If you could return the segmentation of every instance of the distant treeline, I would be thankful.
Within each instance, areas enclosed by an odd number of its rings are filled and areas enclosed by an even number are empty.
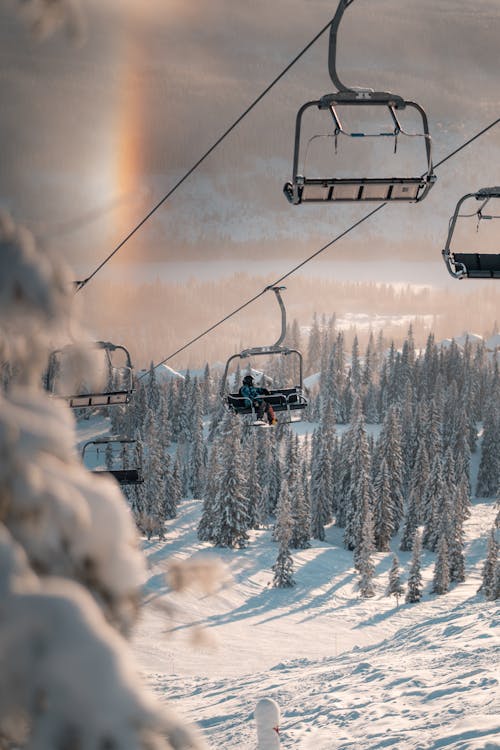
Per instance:
[[[377,335],[382,325],[384,338],[401,346],[411,322],[416,348],[424,347],[431,329],[437,341],[458,336],[466,331],[488,336],[495,330],[499,315],[500,289],[487,284],[478,291],[464,292],[463,283],[450,291],[436,288],[357,282],[343,282],[294,276],[284,294],[289,324],[295,321],[302,333],[304,346],[315,315],[318,319],[335,317],[337,322],[347,315],[364,315],[373,320],[372,326],[360,326],[354,317],[353,325],[344,330],[346,345],[350,346],[356,335],[362,348],[367,344],[371,332]],[[185,283],[120,283],[96,281],[85,293],[84,316],[86,324],[95,338],[125,344],[130,350],[137,367],[148,367],[151,361],[158,362],[231,312],[266,286],[272,279],[241,273],[215,281],[201,281],[194,278]],[[233,353],[247,347],[274,343],[280,331],[280,314],[272,294],[261,298],[168,363],[175,369],[200,368],[206,362],[224,361]],[[377,321],[376,316],[384,316],[384,321]]]

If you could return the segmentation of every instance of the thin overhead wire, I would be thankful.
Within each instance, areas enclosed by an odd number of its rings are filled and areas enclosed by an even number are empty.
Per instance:
[[[89,276],[82,280],[75,282],[75,291],[81,291],[96,275],[151,217],[173,194],[185,181],[207,158],[255,107],[304,55],[326,31],[331,26],[333,18],[327,23],[266,87],[243,112],[222,134],[213,144],[154,206],[132,230],[128,233],[112,251],[94,270]]]
[[[157,368],[169,361],[231,318],[265,294],[272,286],[277,286],[330,247],[384,208],[388,204],[385,202],[379,205],[315,252],[302,261],[278,279],[277,279],[251,298],[175,351],[156,364],[153,369]],[[472,143],[500,123],[500,118],[498,118],[462,144],[445,157],[433,167],[437,169],[450,159],[455,156]],[[145,378],[146,372],[137,379]]]
[[[384,207],[387,203],[379,204],[379,205],[353,225],[330,241],[325,245],[285,274],[267,286],[262,290],[216,323],[211,326],[154,366],[155,369],[168,361],[183,351],[235,315],[264,295],[270,288],[277,286],[307,263],[345,236],[355,228],[367,220]],[[145,373],[137,379],[144,377]]]

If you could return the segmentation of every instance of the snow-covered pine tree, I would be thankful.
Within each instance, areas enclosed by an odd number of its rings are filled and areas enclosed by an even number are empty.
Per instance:
[[[409,575],[407,585],[407,592],[405,598],[405,603],[417,603],[422,599],[423,585],[421,571],[422,541],[421,532],[417,528],[412,546],[412,556],[410,564]]]
[[[262,490],[257,500],[257,519],[261,527],[267,525],[270,512],[270,504],[269,489],[271,481],[271,439],[274,443],[274,432],[266,429],[260,429],[256,431],[256,441],[257,445],[256,460],[259,477],[259,482]]]
[[[379,439],[377,443],[377,451],[380,461],[385,460],[387,464],[387,473],[389,480],[389,497],[386,505],[390,510],[392,521],[392,535],[397,534],[404,513],[403,497],[403,471],[401,429],[401,425],[398,407],[393,404],[389,409],[384,419]]]
[[[269,482],[268,487],[269,509],[269,513],[274,514],[276,509],[277,504],[281,488],[282,466],[280,451],[279,435],[278,431],[273,431],[270,440]]]
[[[498,482],[500,475],[500,424],[499,409],[498,405],[490,402],[490,408],[486,415],[484,422],[483,429],[481,456],[477,480],[476,493],[477,497],[494,497],[498,488]]]
[[[152,361],[150,364],[148,375],[145,383],[146,395],[146,403],[148,408],[151,409],[154,414],[157,415],[159,410],[161,395],[160,388],[157,380],[155,367]]]
[[[344,545],[351,550],[356,549],[360,538],[361,523],[363,519],[364,509],[363,505],[366,498],[371,513],[373,498],[373,490],[371,474],[371,456],[365,426],[364,417],[359,406],[357,410],[357,416],[352,427],[352,440],[349,458],[350,468],[350,484],[347,503],[346,524],[344,534]]]
[[[274,537],[279,544],[279,550],[277,558],[273,568],[274,575],[273,580],[273,587],[284,588],[288,588],[295,585],[293,574],[294,569],[293,562],[289,547],[292,535],[293,525],[289,488],[285,481],[282,485],[277,508],[277,516]]]
[[[323,437],[322,432],[318,431],[313,436],[313,452],[311,466],[310,491],[311,503],[311,531],[313,538],[324,541],[325,537],[325,526],[332,520],[331,513],[331,491],[330,476],[329,447]]]
[[[183,471],[181,455],[177,449],[175,457],[171,480],[172,484],[172,504],[177,508],[178,508],[183,497],[183,488],[182,477]]]
[[[425,491],[423,501],[423,520],[424,525],[423,536],[423,543],[424,547],[432,551],[436,551],[439,534],[440,518],[440,509],[443,503],[447,489],[444,483],[441,454],[435,453],[428,481],[425,487]]]
[[[386,596],[395,596],[397,605],[399,605],[399,598],[403,596],[404,592],[404,587],[401,582],[399,561],[397,556],[393,555],[391,567],[389,574],[389,580],[386,592]]]
[[[159,539],[164,539],[164,523],[165,519],[164,512],[165,485],[164,464],[164,459],[161,454],[161,449],[159,444],[155,422],[153,421],[148,432],[144,455],[144,483],[142,487],[144,502],[143,511],[139,519],[140,527],[149,540],[154,535],[158,535]]]
[[[481,577],[482,581],[481,585],[478,591],[483,593],[486,599],[493,600],[498,597],[498,569],[499,547],[496,534],[497,532],[494,526],[490,531],[488,538],[486,557],[483,565]]]
[[[445,490],[445,499],[440,509],[441,517],[441,527],[446,536],[448,551],[449,581],[460,582],[465,580],[464,539],[464,533],[463,526],[465,518],[464,510],[468,505],[464,498],[468,486],[468,482],[461,473],[461,482],[457,482],[454,457],[451,445],[446,451],[444,458]]]
[[[245,447],[245,452],[248,457],[248,468],[246,482],[245,494],[248,500],[247,510],[248,512],[248,528],[255,529],[260,527],[259,516],[262,512],[262,502],[263,490],[260,481],[260,475],[257,457],[257,440],[255,431],[253,431],[250,436]]]
[[[162,515],[165,520],[170,520],[177,517],[178,506],[179,500],[173,480],[173,473],[170,456],[167,452],[163,457],[163,477],[164,487],[162,511]]]
[[[307,353],[305,373],[309,375],[319,371],[320,367],[321,347],[321,332],[316,312],[314,313],[313,320],[309,335]]]
[[[437,555],[434,568],[433,583],[432,592],[441,595],[445,593],[449,590],[450,581],[448,555],[448,546],[446,534],[443,530],[438,539],[437,548]]]
[[[213,541],[216,546],[233,548],[246,546],[248,539],[248,500],[245,494],[246,476],[241,445],[241,424],[237,416],[228,411],[221,427],[220,466],[217,484],[216,508],[216,523],[213,534]]]
[[[378,551],[389,551],[389,543],[393,532],[394,526],[392,498],[390,482],[389,471],[385,457],[383,456],[377,476],[374,483],[374,538],[375,546]]]
[[[127,494],[136,525],[140,530],[140,520],[145,510],[145,497],[143,484],[137,484],[132,486]],[[144,470],[144,447],[139,430],[138,429],[135,435],[134,453],[132,461],[136,466]]]
[[[375,592],[373,584],[375,569],[373,561],[373,557],[375,550],[373,539],[374,534],[373,527],[373,518],[372,518],[369,480],[367,476],[361,480],[364,485],[360,508],[359,530],[354,553],[354,561],[356,569],[359,571],[359,577],[358,586],[361,597],[366,598],[374,596]]]
[[[290,546],[296,549],[305,549],[310,547],[311,529],[311,515],[309,503],[309,498],[306,494],[305,488],[307,484],[307,463],[303,460],[300,475],[291,490],[291,500],[293,524]]]
[[[192,429],[193,441],[190,448],[189,465],[189,489],[193,498],[199,498],[202,494],[205,482],[206,463],[207,457],[204,439],[202,413],[201,386],[196,382],[193,396],[194,402],[192,416]]]
[[[218,443],[216,440],[212,445],[209,455],[208,465],[202,499],[203,499],[202,511],[197,531],[197,536],[200,541],[213,541],[213,537],[217,522],[217,492],[219,471],[218,456]]]

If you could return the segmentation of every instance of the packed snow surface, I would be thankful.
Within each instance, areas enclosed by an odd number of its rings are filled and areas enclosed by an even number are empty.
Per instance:
[[[466,525],[467,579],[442,597],[430,594],[435,554],[424,551],[422,569],[425,586],[423,601],[413,605],[385,596],[392,553],[376,554],[376,595],[370,599],[360,599],[351,554],[342,547],[342,530],[329,526],[325,542],[313,541],[311,548],[294,552],[296,586],[291,589],[273,589],[271,568],[278,552],[269,529],[252,532],[250,545],[244,550],[216,550],[197,540],[196,529],[202,504],[196,499],[182,503],[178,519],[169,522],[166,542],[143,541],[149,563],[143,618],[135,634],[134,649],[145,678],[156,694],[201,726],[211,748],[256,749],[255,704],[262,698],[274,699],[281,708],[281,747],[308,750],[396,748],[400,750],[496,750],[500,747],[499,658],[500,651],[498,602],[488,602],[477,593],[488,534],[496,513],[493,501],[475,501],[472,514]],[[170,591],[165,575],[170,560],[211,557],[215,554],[223,561],[226,573],[213,594],[194,589],[183,595]],[[393,550],[399,557],[405,582],[411,553],[398,552],[398,538],[393,539]]]

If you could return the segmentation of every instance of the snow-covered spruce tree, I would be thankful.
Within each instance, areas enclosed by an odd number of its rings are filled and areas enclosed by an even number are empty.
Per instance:
[[[164,513],[165,503],[165,483],[164,460],[161,454],[161,447],[158,440],[156,425],[152,420],[147,435],[144,454],[144,465],[143,469],[144,481],[141,487],[141,491],[144,501],[142,514],[138,519],[139,527],[149,540],[154,535],[164,539],[164,527],[165,517]]]
[[[397,605],[399,605],[399,598],[403,596],[404,592],[404,587],[401,582],[399,561],[397,556],[393,555],[391,568],[389,574],[389,581],[385,596],[395,596]]]
[[[408,500],[406,508],[404,526],[400,545],[400,549],[406,551],[410,550],[415,530],[419,524],[424,521],[424,503],[425,491],[429,478],[430,470],[429,459],[426,446],[426,439],[423,433],[419,432],[417,440],[416,456],[410,478]]]
[[[448,565],[450,582],[460,582],[465,580],[464,539],[463,525],[465,520],[464,509],[468,507],[464,499],[468,484],[463,475],[459,483],[456,478],[455,462],[451,445],[446,451],[444,458],[444,466],[446,490],[445,495],[445,500],[440,509],[441,517],[441,526],[444,530],[446,537],[448,549]]]
[[[313,538],[324,541],[325,537],[325,525],[331,521],[331,514],[329,472],[329,464],[327,468],[327,459],[329,450],[324,441],[320,432],[316,432],[313,436],[313,448],[311,464],[310,490],[311,504],[311,533]]]
[[[190,452],[189,461],[189,479],[188,484],[191,495],[195,498],[200,498],[202,494],[205,481],[205,477],[207,456],[203,433],[203,427],[201,411],[201,400],[199,406],[195,406],[194,410],[193,425],[193,441]]]
[[[277,431],[271,435],[270,452],[270,466],[268,492],[269,504],[269,512],[274,515],[276,508],[281,488],[282,464],[280,453],[279,435]]]
[[[262,513],[262,502],[263,490],[260,481],[260,474],[257,459],[257,441],[255,431],[253,431],[245,448],[245,451],[248,457],[248,463],[247,482],[245,492],[248,502],[248,527],[254,529],[260,527],[259,517]]]
[[[437,555],[435,563],[433,579],[433,585],[432,592],[441,595],[445,593],[449,590],[450,581],[448,555],[448,545],[446,535],[443,530],[439,537],[437,547]]]
[[[248,539],[248,500],[245,494],[246,476],[241,445],[241,423],[237,416],[228,411],[221,427],[220,466],[217,482],[216,509],[216,523],[213,533],[213,543],[217,546],[233,548],[246,546]]]
[[[500,420],[498,404],[494,404],[490,402],[490,408],[486,415],[483,428],[482,446],[481,455],[476,488],[476,495],[479,497],[494,497],[498,488],[498,482],[500,474]]]
[[[403,515],[403,472],[402,449],[402,436],[399,412],[397,406],[392,406],[385,417],[379,439],[377,443],[377,451],[380,461],[385,460],[387,464],[387,473],[389,480],[389,496],[386,502],[386,507],[390,510],[392,522],[392,535],[397,534]]]
[[[158,414],[160,406],[161,394],[160,388],[157,380],[156,373],[153,362],[151,362],[148,373],[144,386],[146,390],[146,403],[148,408],[156,415]]]
[[[93,477],[82,465],[73,448],[76,441],[74,418],[65,404],[50,398],[39,387],[50,349],[67,340],[73,299],[71,277],[63,271],[63,262],[39,251],[31,235],[3,215],[0,219],[0,360],[9,362],[12,374],[8,392],[0,395],[0,658],[4,690],[0,691],[0,725],[4,747],[36,747],[42,750],[65,747],[180,748],[194,747],[199,743],[180,723],[161,710],[141,686],[126,639],[136,619],[145,567],[132,518],[117,484],[110,479]]]
[[[163,490],[162,517],[166,520],[170,520],[177,517],[178,507],[180,500],[177,489],[179,485],[174,481],[172,463],[169,453],[165,453],[163,457],[163,479],[164,477]]]
[[[368,598],[375,595],[373,583],[375,568],[373,561],[373,555],[375,551],[373,539],[374,534],[372,512],[371,513],[370,489],[368,485],[368,480],[361,480],[366,482],[361,501],[360,510],[359,530],[354,555],[355,566],[359,573],[358,587],[362,598]]]
[[[443,477],[442,460],[440,453],[436,453],[434,457],[430,474],[425,489],[423,501],[423,516],[422,520],[424,524],[423,537],[423,543],[424,547],[432,551],[436,551],[439,533],[440,519],[440,509],[443,503],[447,490]]]
[[[305,549],[310,547],[311,529],[311,516],[308,493],[306,495],[306,489],[308,485],[307,476],[307,466],[305,460],[302,465],[301,476],[297,480],[291,490],[291,500],[293,524],[290,546],[296,549]]]
[[[273,587],[286,588],[294,586],[295,582],[293,575],[294,566],[289,547],[293,530],[293,521],[291,511],[290,495],[287,483],[285,481],[282,485],[277,508],[277,516],[274,537],[279,544],[279,550],[277,558],[273,568],[274,575],[273,580]]]
[[[375,546],[378,551],[388,551],[394,525],[392,498],[390,483],[389,471],[385,457],[382,459],[378,473],[374,483],[374,536]]]
[[[217,502],[216,502],[219,472],[218,455],[218,441],[216,440],[212,445],[209,455],[205,486],[204,486],[202,498],[203,502],[201,515],[197,531],[197,536],[200,541],[213,541],[215,528],[217,523]]]
[[[321,349],[321,332],[316,311],[313,316],[313,320],[308,339],[308,343],[307,352],[305,374],[310,375],[319,371],[320,367]]]
[[[366,495],[371,510],[373,498],[373,489],[371,475],[371,458],[363,414],[358,409],[358,414],[352,428],[352,440],[349,458],[350,468],[350,485],[347,505],[346,524],[344,534],[344,545],[351,550],[356,549],[360,536],[361,523],[363,516],[363,502]]]
[[[499,544],[496,537],[496,530],[494,526],[490,532],[488,539],[486,555],[482,571],[482,582],[478,592],[482,592],[487,600],[492,600],[498,597],[498,562]]]
[[[412,554],[407,585],[407,591],[405,599],[405,603],[417,603],[422,599],[423,585],[421,571],[422,543],[422,537],[419,529],[416,530],[412,546]]]

